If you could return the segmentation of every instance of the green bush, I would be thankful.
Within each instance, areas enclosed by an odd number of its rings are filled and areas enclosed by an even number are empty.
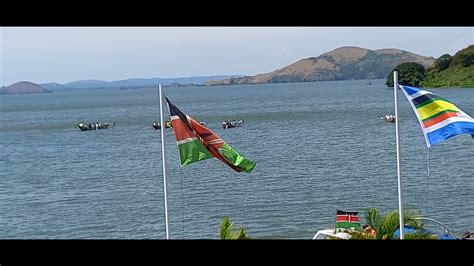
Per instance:
[[[399,65],[389,73],[386,79],[386,83],[387,87],[393,87],[393,72],[398,70],[398,83],[401,85],[406,85],[418,87],[425,78],[425,68],[420,64],[413,62],[406,62],[408,63],[403,63]]]
[[[444,54],[437,59],[434,64],[434,67],[440,71],[447,69],[452,61],[452,59],[451,55],[447,54]]]

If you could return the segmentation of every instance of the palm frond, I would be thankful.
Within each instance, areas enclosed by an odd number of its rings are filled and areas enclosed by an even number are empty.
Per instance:
[[[220,228],[220,236],[222,240],[228,239],[232,239],[232,234],[233,224],[230,220],[228,216],[223,217],[223,221]]]
[[[252,239],[246,234],[245,230],[245,227],[243,227],[239,228],[236,232],[233,228],[233,223],[228,216],[225,216],[221,225],[220,230],[220,236],[222,240],[235,239]]]
[[[400,226],[399,221],[399,212],[396,210],[385,214],[380,212],[375,208],[371,208],[366,211],[365,217],[367,224],[376,230],[376,239],[393,239],[394,233],[398,230]],[[426,239],[426,236],[422,236],[421,230],[423,230],[423,224],[418,220],[419,214],[416,210],[408,209],[404,211],[404,226],[410,226],[418,230],[420,233],[415,234],[415,236],[410,236],[414,239]],[[370,239],[369,235],[368,238],[365,239]]]
[[[365,215],[365,219],[367,224],[378,231],[381,221],[381,215],[376,208],[371,208],[369,209],[368,209]]]

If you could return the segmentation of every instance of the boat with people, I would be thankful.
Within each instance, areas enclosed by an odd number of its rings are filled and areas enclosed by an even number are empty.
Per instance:
[[[239,127],[243,125],[244,124],[244,120],[243,119],[241,120],[224,120],[222,123],[222,127],[223,129]]]
[[[155,121],[152,126],[155,130],[160,129],[161,129],[161,124],[162,123],[158,122]],[[165,128],[172,128],[172,124],[171,121],[167,120],[166,122],[165,120]]]
[[[395,115],[393,114],[387,114],[384,116],[380,117],[380,119],[381,121],[394,123],[396,119]]]
[[[75,127],[79,128],[81,131],[98,130],[102,129],[106,129],[115,125],[115,122],[107,123],[98,122],[92,123],[79,122]]]

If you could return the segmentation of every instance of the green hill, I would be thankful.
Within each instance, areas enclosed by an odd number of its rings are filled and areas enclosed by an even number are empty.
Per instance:
[[[459,51],[453,56],[446,54],[437,59],[432,67],[427,69],[425,78],[422,82],[422,87],[467,87],[474,88],[474,45],[470,45],[470,46]]]

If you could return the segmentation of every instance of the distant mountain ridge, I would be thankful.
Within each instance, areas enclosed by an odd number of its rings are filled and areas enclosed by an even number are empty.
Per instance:
[[[361,79],[382,79],[386,77],[387,73],[400,64],[406,62],[416,62],[421,64],[426,67],[430,67],[434,63],[435,59],[411,53],[403,50],[395,49],[385,49],[371,50],[363,48],[350,46],[344,46],[320,55],[320,56],[303,59],[280,69],[267,73],[251,76],[232,78],[210,81],[205,84],[210,85],[246,84],[265,83],[303,82],[318,81],[344,80]]]
[[[194,77],[174,78],[134,78],[122,80],[115,81],[89,80],[82,80],[70,82],[64,84],[52,83],[40,84],[48,89],[55,91],[59,91],[73,89],[83,89],[106,88],[129,88],[149,86],[160,84],[160,83],[165,86],[171,85],[173,86],[177,86],[177,84],[196,85],[204,85],[207,81],[219,79],[223,79],[235,77],[242,77],[242,75],[216,75],[212,76],[198,76]]]
[[[6,87],[0,88],[0,95],[5,94],[21,94],[40,93],[48,93],[53,92],[47,89],[46,89],[40,85],[31,82],[25,81],[21,81]]]

